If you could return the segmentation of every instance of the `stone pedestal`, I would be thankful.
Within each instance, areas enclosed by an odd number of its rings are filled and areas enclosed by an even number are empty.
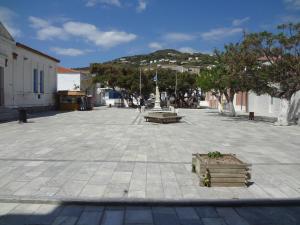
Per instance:
[[[160,105],[160,95],[159,91],[158,86],[156,86],[156,90],[155,103],[154,108],[151,110],[156,111],[162,111],[162,109]]]

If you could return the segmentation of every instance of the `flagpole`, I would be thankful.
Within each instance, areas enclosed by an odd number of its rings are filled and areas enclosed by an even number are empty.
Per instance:
[[[157,71],[157,67],[156,69],[156,85],[157,87],[158,76]]]

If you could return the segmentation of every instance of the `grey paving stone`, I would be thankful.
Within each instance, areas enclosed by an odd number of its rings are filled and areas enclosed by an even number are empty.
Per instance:
[[[237,214],[237,213],[233,208],[225,207],[217,207],[216,209],[218,214],[223,218],[226,222],[227,223],[231,225],[250,225],[244,218]]]
[[[202,218],[202,221],[204,225],[232,225],[230,224],[225,223],[225,221],[221,218]]]
[[[97,198],[101,198],[104,194],[106,189],[106,186],[104,185],[85,185],[83,189],[80,194],[81,197]]]
[[[239,214],[241,216],[251,224],[260,225],[269,225],[267,224],[277,225],[284,224],[289,225],[293,225],[300,224],[300,207],[239,207],[241,208],[236,208],[236,210]]]
[[[177,216],[175,209],[171,207],[156,207],[152,209],[153,211],[154,224],[157,225],[171,225],[169,224],[175,225],[179,225],[180,223],[179,219]]]
[[[47,205],[43,204],[36,210],[34,214],[30,215],[29,220],[30,220],[30,224],[34,224],[45,225],[52,224],[61,211],[62,211],[63,207],[58,205]]]
[[[79,217],[83,210],[84,209],[83,206],[71,205],[66,205],[68,206],[64,206],[60,214],[60,216],[75,217]]]
[[[131,207],[127,207],[125,213],[125,224],[153,224],[153,221],[151,208],[140,208],[142,207],[137,208]]]
[[[9,212],[15,208],[18,204],[16,203],[0,203],[0,216],[8,214]]]
[[[202,207],[195,207],[196,212],[198,213],[199,217],[204,218],[216,218],[220,216],[218,215],[216,210],[215,207],[204,206]]]
[[[199,220],[199,218],[194,208],[190,207],[176,207],[176,212],[179,218],[179,219],[184,220],[184,219],[195,220]]]
[[[75,225],[78,219],[78,217],[66,216],[58,216],[52,224],[53,225]]]
[[[25,225],[30,224],[31,217],[40,206],[39,204],[19,204],[8,213],[0,217],[0,224],[3,225]]]
[[[98,225],[102,216],[102,210],[101,212],[97,211],[84,211],[81,215],[79,219],[79,220],[76,225]]]
[[[109,210],[105,210],[102,222],[101,221],[101,225],[121,225],[123,224],[124,214],[124,210],[111,210],[107,209]]]
[[[0,140],[0,194],[14,198],[20,196],[33,197],[37,196],[64,198],[81,198],[80,193],[90,193],[87,185],[102,185],[107,187],[103,196],[108,197],[181,199],[186,198],[200,199],[263,198],[299,198],[300,175],[299,126],[290,126],[283,129],[264,122],[252,122],[246,121],[239,117],[234,119],[220,116],[213,110],[192,110],[180,109],[180,113],[185,116],[186,122],[166,125],[155,125],[145,122],[142,116],[131,109],[110,109],[101,107],[89,112],[69,112],[48,116],[44,112],[43,117],[31,119],[34,123],[21,127],[16,123],[0,124],[1,135]],[[191,155],[196,152],[205,153],[217,149],[223,153],[228,152],[235,154],[243,160],[253,164],[252,169],[254,185],[246,189],[212,188],[208,190],[198,186],[198,178],[190,172]],[[128,194],[124,194],[120,188],[111,188],[110,184],[127,184]],[[156,183],[164,186],[160,189],[150,187]],[[69,121],[76,121],[77,132],[74,133],[74,124]],[[146,185],[134,185],[140,181]],[[53,197],[54,188],[59,189]],[[142,186],[147,187],[144,193]],[[221,128],[226,126],[226,132]],[[132,188],[128,188],[132,182]]]

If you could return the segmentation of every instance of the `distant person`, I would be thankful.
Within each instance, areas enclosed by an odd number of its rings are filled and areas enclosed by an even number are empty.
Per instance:
[[[139,108],[140,112],[144,111],[145,105],[145,101],[143,97],[140,97],[140,101]]]

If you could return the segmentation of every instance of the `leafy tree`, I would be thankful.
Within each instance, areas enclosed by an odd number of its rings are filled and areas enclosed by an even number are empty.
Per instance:
[[[230,44],[225,46],[224,52],[216,52],[218,58],[219,63],[224,67],[224,83],[228,90],[224,92],[231,114],[234,116],[236,115],[233,103],[234,97],[236,93],[243,92],[247,92],[252,89],[254,84],[255,79],[253,75],[256,74],[258,67],[257,58],[255,54],[249,54],[249,49],[245,42],[240,43]]]
[[[228,107],[231,115],[234,116],[236,115],[233,102],[235,94],[242,92],[251,90],[254,83],[254,79],[253,75],[257,69],[257,59],[255,55],[249,54],[248,50],[248,46],[243,43],[239,43],[226,45],[223,52],[215,51],[216,56],[218,60],[215,66],[211,69],[204,70],[198,80],[198,83],[202,90],[207,91],[211,91],[217,98],[220,105],[222,96],[224,95],[227,101]],[[223,108],[219,105],[219,111],[222,112]]]
[[[221,103],[222,97],[227,90],[226,81],[226,76],[225,78],[226,72],[224,66],[223,66],[219,64],[218,65],[210,69],[206,69],[201,72],[200,75],[197,79],[197,83],[200,88],[201,86],[201,91],[206,92],[211,92],[213,96],[217,98],[219,104],[218,105],[219,112],[221,113],[223,112],[222,101]]]
[[[279,125],[285,125],[289,123],[292,118],[289,117],[289,114],[291,106],[291,99],[296,92],[300,90],[300,23],[296,24],[284,24],[277,27],[279,31],[275,34],[268,32],[255,33],[247,35],[245,42],[250,52],[254,52],[261,57],[261,62],[260,69],[257,74],[256,77],[260,84],[252,88],[256,93],[261,94],[266,93],[274,97],[277,97],[281,99],[281,110],[277,121]]]
[[[113,88],[120,88],[123,94],[123,97],[128,99],[132,97],[137,98],[140,94],[140,74],[139,69],[135,67],[115,65],[109,64],[92,64],[90,69],[91,73],[97,74],[94,80],[95,83],[99,82]],[[152,91],[153,93],[153,82],[151,82],[150,74],[142,72],[141,76],[142,82],[142,95],[147,99]]]

